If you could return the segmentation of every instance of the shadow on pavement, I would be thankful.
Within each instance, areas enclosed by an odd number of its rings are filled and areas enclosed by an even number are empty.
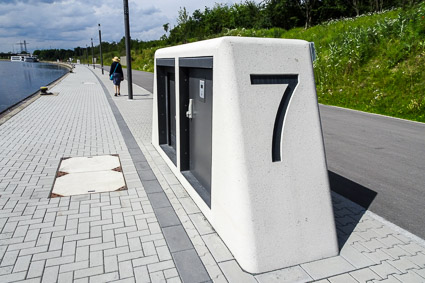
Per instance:
[[[376,192],[331,171],[328,171],[329,179],[330,183],[335,222],[337,230],[338,242],[340,251],[348,239],[366,211],[373,201],[377,194]],[[355,203],[354,204],[346,200],[348,199]],[[339,196],[345,197],[345,199]]]
[[[376,192],[365,187],[346,178],[331,171],[328,171],[329,178],[331,190],[341,195],[358,204],[367,210],[375,198],[377,194]]]

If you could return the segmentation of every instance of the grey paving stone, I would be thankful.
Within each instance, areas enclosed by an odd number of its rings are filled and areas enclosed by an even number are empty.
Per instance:
[[[43,274],[45,262],[45,260],[42,260],[38,261],[32,261],[29,268],[27,276],[27,278],[40,278],[40,282]]]
[[[149,256],[141,258],[134,259],[133,262],[133,266],[135,267],[140,266],[144,266],[153,263],[159,262],[158,256],[156,255],[152,255],[154,256]]]
[[[149,273],[146,266],[139,266],[134,268],[134,272],[136,280],[137,283],[151,283]]]
[[[162,261],[157,263],[149,264],[148,267],[149,272],[151,273],[159,271],[163,271],[172,268],[174,268],[174,264],[173,260],[168,260],[166,261]]]
[[[127,253],[129,252],[129,247],[127,246],[122,246],[124,247],[120,247],[111,249],[104,250],[104,255],[105,257],[113,255],[117,255]]]
[[[46,267],[48,267],[52,266],[65,264],[74,262],[74,256],[64,256],[66,257],[53,258],[47,259],[46,263]]]
[[[294,282],[311,282],[312,278],[299,266],[296,266],[288,268],[270,272],[255,276],[259,283],[277,282],[275,283]],[[248,273],[237,271],[237,269],[241,267],[237,266],[235,261],[230,261],[226,262],[220,263],[220,266],[225,274],[227,279],[231,281],[236,280],[233,282],[255,282],[251,280],[255,277],[249,275]],[[232,276],[231,280],[228,275]],[[238,281],[238,276],[240,277]]]
[[[133,215],[126,215],[128,216],[124,216],[124,220],[125,226],[135,226],[136,224],[135,219]]]
[[[405,250],[411,254],[413,254],[413,255],[418,253],[421,252],[423,253],[424,252],[424,248],[423,248],[419,245],[417,243],[411,242],[411,243],[403,245],[399,245],[399,247]]]
[[[91,238],[81,240],[77,240],[77,247],[88,246],[92,245],[101,244],[102,242],[102,238],[100,237],[95,238],[89,237]]]
[[[200,211],[196,204],[194,202],[190,197],[185,197],[187,198],[183,198],[179,199],[179,200],[187,214],[190,214],[199,213]]]
[[[163,233],[166,240],[168,246],[169,246],[171,253],[192,249],[193,247],[192,243],[186,232],[183,227],[184,226],[179,225],[178,226],[174,226],[163,228]]]
[[[212,233],[215,233],[215,231],[211,225],[202,213],[194,213],[196,214],[192,214],[189,216],[195,226],[197,230],[200,235],[204,235]]]
[[[143,230],[148,229],[148,227],[147,220],[145,219],[137,219],[136,221],[137,229],[139,230]]]
[[[156,249],[158,256],[161,262],[167,260],[172,259],[171,254],[168,248],[168,246],[159,246],[161,247],[156,247]]]
[[[27,271],[29,267],[31,260],[31,255],[26,255],[28,256],[19,256],[17,259],[16,263],[15,263],[13,271],[14,273],[23,271]]]
[[[16,282],[23,283],[40,283],[41,281],[41,277],[37,277],[39,278],[33,278],[20,281],[18,281]]]
[[[105,273],[109,273],[111,272],[118,271],[118,263],[117,256],[109,256],[104,258],[104,263]]]
[[[119,247],[128,246],[128,244],[127,235],[125,234],[119,234],[115,236],[115,238],[116,246]]]
[[[407,257],[408,260],[419,266],[424,269],[425,269],[425,254],[421,253],[419,253],[413,256]]]
[[[61,256],[62,251],[58,250],[56,251],[46,252],[34,254],[32,260],[33,261],[45,260],[51,258],[57,258]]]
[[[301,264],[301,266],[312,278],[316,280],[325,278],[355,270],[356,268],[349,263],[341,256],[336,256],[338,257],[333,257],[326,259],[316,261],[304,264]]]
[[[167,279],[167,283],[180,283],[182,282],[179,277],[172,277],[174,278],[169,278]],[[211,280],[210,282],[212,282]]]
[[[211,280],[205,268],[198,255],[194,249],[193,249],[172,253],[172,255],[178,271],[183,282],[206,282]]]
[[[425,279],[425,269],[422,269],[418,270],[411,270],[420,276]]]
[[[370,269],[368,268],[364,268],[362,269],[356,270],[349,273],[349,274],[359,282],[365,282],[375,280],[381,280],[382,278]]]
[[[0,282],[12,282],[21,280],[25,279],[26,273],[26,271],[22,271],[24,272],[20,272],[4,275],[0,275]]]
[[[65,230],[65,226],[59,226],[56,228],[60,228],[60,231],[55,231],[52,233],[50,233],[52,238],[66,236],[76,235],[77,233],[77,229],[73,229]]]
[[[102,274],[104,273],[104,267],[102,266],[97,266],[95,267],[79,269],[78,269],[74,271],[74,279],[84,278],[85,277],[88,279],[89,276],[92,276]]]
[[[2,259],[0,267],[1,266],[5,266],[14,265],[18,257],[19,253],[19,251],[7,251],[4,255],[3,259]]]
[[[391,261],[388,261],[389,264],[393,266],[398,270],[404,273],[405,273],[410,269],[419,269],[419,266],[410,261],[409,261],[407,257],[401,257],[400,259]]]
[[[115,248],[115,242],[105,242],[107,243],[103,243],[92,245],[90,247],[90,251],[98,251],[110,249]]]
[[[151,169],[148,169],[144,170],[139,170],[137,171],[139,176],[142,181],[149,181],[156,180],[156,176],[155,175]]]
[[[394,258],[388,254],[386,253],[381,249],[377,249],[376,251],[372,252],[367,252],[361,253],[366,256],[376,263],[377,264],[379,264],[384,261],[390,260],[394,260]]]
[[[161,233],[161,227],[160,227],[158,222],[152,222],[148,224],[149,229],[152,235],[153,234]]]
[[[133,272],[133,267],[131,261],[125,261],[123,262],[119,262],[119,275],[121,279],[131,277],[134,275]]]
[[[211,252],[214,258],[217,262],[232,260],[233,258],[232,254],[230,252],[216,232],[212,234],[210,234],[202,236],[203,241],[204,241],[208,248]]]
[[[13,234],[13,237],[25,237],[29,227],[29,225],[23,225],[25,226],[20,226],[16,228]]]
[[[104,256],[103,255],[103,251],[99,250],[101,251],[94,251],[90,252],[90,257],[89,261],[90,265],[89,265],[90,267],[99,266],[103,265],[103,260]]]
[[[150,169],[149,163],[147,162],[143,162],[144,161],[140,162],[134,162],[134,163],[134,165],[137,171],[147,170]],[[134,161],[134,158],[133,160]]]
[[[172,206],[171,205],[165,193],[161,192],[162,193],[156,193],[148,194],[149,198],[150,201],[153,208],[154,209],[168,207]]]
[[[80,240],[89,239],[90,236],[89,233],[85,233],[81,234],[77,234],[68,236],[65,236],[64,241],[67,242],[72,241],[76,241]]]
[[[400,274],[401,272],[387,262],[385,261],[381,263],[381,264],[370,267],[371,270],[380,276],[380,277],[385,279],[386,278],[390,275],[395,274]]]
[[[357,268],[362,268],[370,266],[375,264],[376,263],[352,247],[348,245],[347,245],[345,246],[344,246],[340,253],[340,257],[341,256],[345,259],[351,264]]]
[[[118,228],[114,230],[116,236],[117,235],[123,233],[128,233],[132,232],[137,231],[137,227],[135,226],[131,226],[129,227]]]
[[[73,272],[67,272],[65,273],[59,273],[58,278],[58,282],[68,283],[69,281],[69,283],[73,282]]]
[[[166,281],[165,278],[165,277],[162,271],[160,271],[156,272],[150,273],[150,275],[152,283],[158,283]]]
[[[163,190],[161,186],[157,180],[153,180],[151,181],[143,181],[142,183],[145,190],[147,194],[155,193],[159,193],[163,192]]]
[[[93,283],[104,282],[110,282],[115,281],[119,279],[119,273],[117,272],[110,272],[112,273],[101,274],[103,275],[90,276],[89,278],[89,282]]]
[[[394,275],[395,278],[404,283],[410,283],[425,282],[425,278],[422,277],[417,274],[412,270],[412,271],[408,271],[407,273],[399,275],[397,274]]]
[[[373,283],[379,283],[377,282],[382,283],[400,283],[400,281],[396,279],[393,275],[390,275],[389,277],[383,280],[377,281],[379,280],[373,280]]]
[[[340,275],[329,278],[327,279],[332,283],[358,283],[358,281],[356,280],[348,274],[343,274],[341,275]]]
[[[33,248],[35,246],[36,242],[37,241],[30,241],[32,242],[27,242],[16,244],[9,245],[8,250],[8,251],[23,250],[21,249]]]
[[[6,275],[12,273],[12,271],[14,267],[13,265],[9,265],[11,266],[0,267],[0,275]]]
[[[179,276],[176,268],[172,268],[170,269],[164,270],[163,272],[166,279],[171,279],[169,278],[177,277]]]
[[[181,223],[174,210],[172,207],[166,207],[162,208],[159,208],[155,209],[155,214],[159,222],[160,227],[163,228],[171,226],[180,225]]]
[[[132,160],[136,163],[146,162],[146,158],[142,152],[141,153],[140,149],[132,150],[134,149],[129,149],[129,151],[131,155]]]
[[[61,265],[60,268],[60,273],[64,273],[66,272],[78,270],[88,268],[89,266],[89,262],[87,259],[86,261],[82,261],[65,264]]]
[[[129,240],[128,238],[129,247],[131,252],[139,251],[142,250],[142,246],[139,238],[130,238]]]
[[[62,250],[64,239],[64,237],[55,237],[57,238],[53,238],[50,240],[49,251],[60,250]]]
[[[142,243],[142,246],[143,252],[145,255],[146,256],[156,255],[157,254],[156,249],[153,242],[152,241],[150,242],[146,242]]]
[[[60,266],[53,266],[51,267],[46,267],[44,270],[42,279],[42,283],[53,283],[58,281],[59,267]]]
[[[118,255],[118,261],[120,262],[127,261],[133,259],[142,258],[150,255],[143,254],[145,253],[141,250],[137,251],[124,253]]]
[[[21,250],[19,254],[21,255],[19,256],[30,255],[35,255],[37,254],[46,252],[48,250],[48,246],[46,245],[47,246],[43,246],[31,248]]]

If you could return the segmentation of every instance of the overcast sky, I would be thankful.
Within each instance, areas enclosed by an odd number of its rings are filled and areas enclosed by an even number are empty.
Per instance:
[[[90,37],[98,45],[98,23],[101,23],[102,40],[110,42],[120,40],[124,35],[123,1],[118,0],[0,0],[0,52],[20,51],[20,46],[15,44],[27,40],[27,49],[31,52],[36,49],[62,48],[71,49],[78,46],[83,47],[90,44]],[[204,10],[204,6],[213,7],[215,3],[240,3],[240,0],[129,0],[130,20],[130,30],[132,38],[146,41],[160,38],[165,33],[163,27],[164,23],[170,23],[170,28],[175,25],[179,7],[186,7],[190,15],[196,9]]]

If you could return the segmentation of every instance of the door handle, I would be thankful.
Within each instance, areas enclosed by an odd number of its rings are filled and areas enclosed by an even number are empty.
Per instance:
[[[193,117],[193,99],[189,99],[188,111],[186,113],[186,117],[190,119],[194,118]]]

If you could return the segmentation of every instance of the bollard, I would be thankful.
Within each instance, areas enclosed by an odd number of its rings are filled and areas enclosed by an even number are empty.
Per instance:
[[[48,87],[44,86],[43,86],[41,87],[40,88],[41,94],[43,95],[47,95],[48,93],[47,94]]]

